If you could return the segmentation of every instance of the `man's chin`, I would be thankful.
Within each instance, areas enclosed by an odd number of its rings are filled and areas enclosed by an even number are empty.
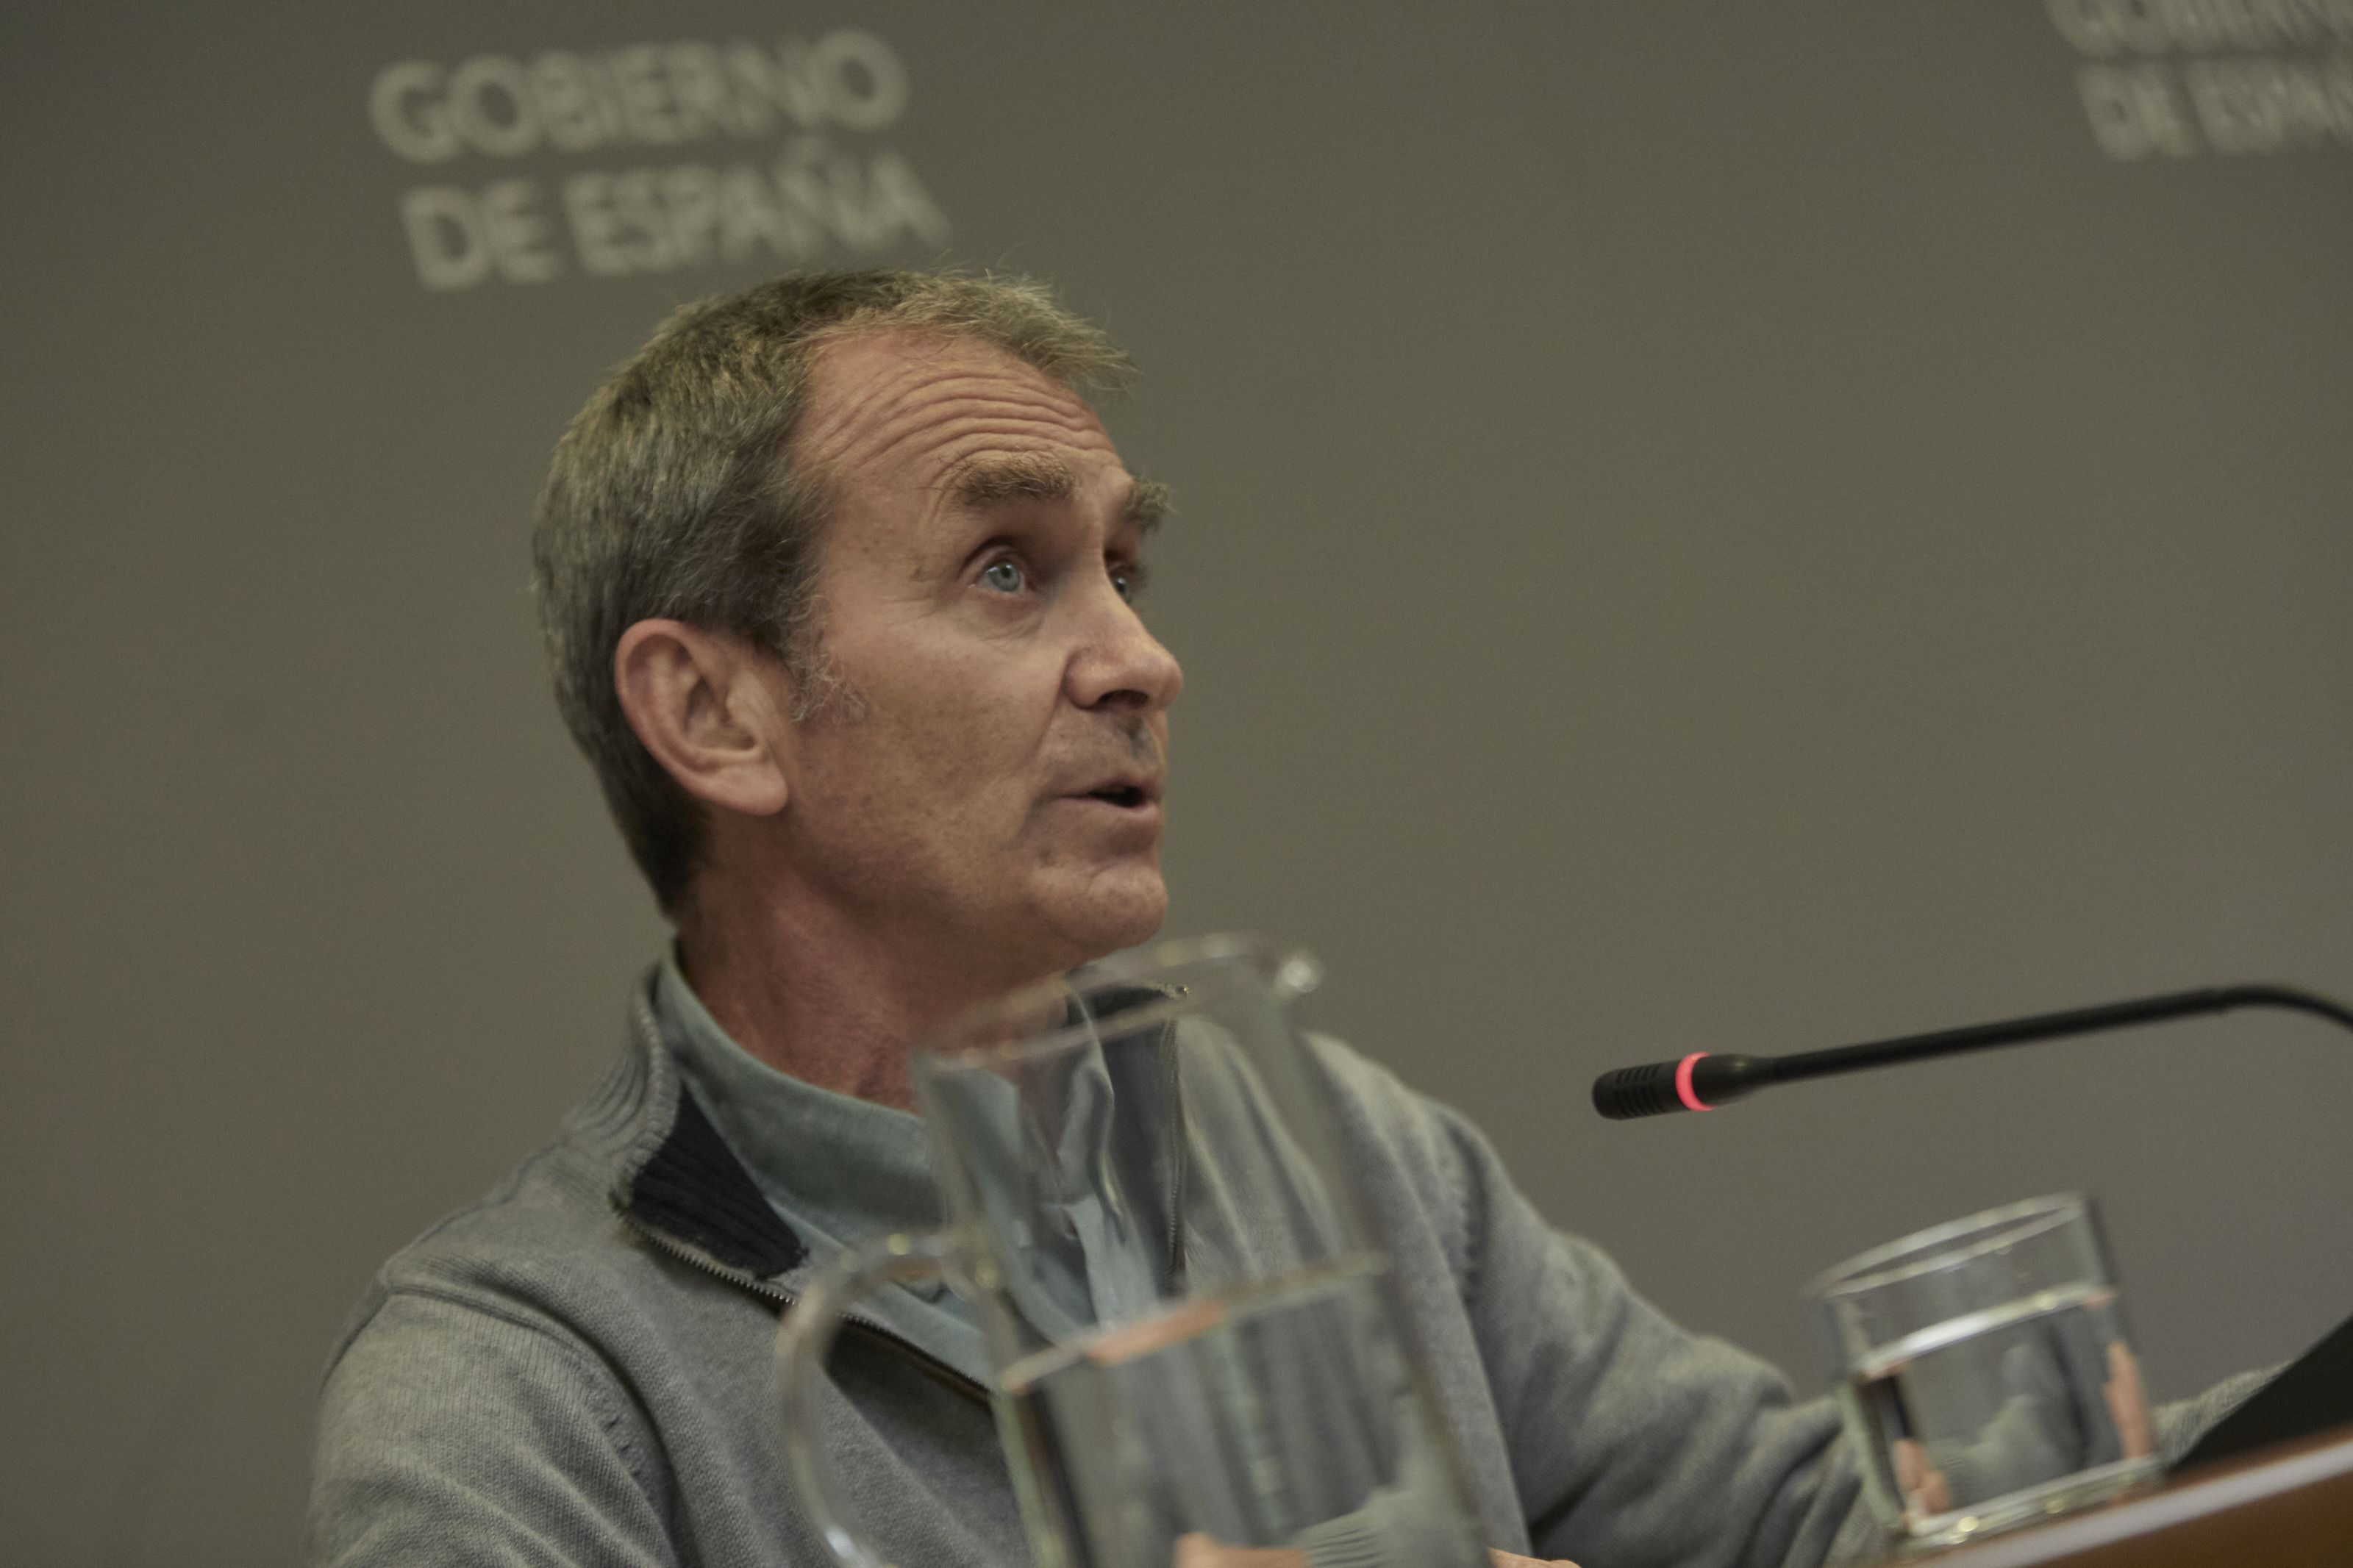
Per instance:
[[[1068,969],[1149,941],[1160,931],[1168,901],[1165,886],[1156,873],[1108,886],[1099,883],[1088,889],[1088,896],[1060,911],[1054,925],[1072,956],[1060,967]]]

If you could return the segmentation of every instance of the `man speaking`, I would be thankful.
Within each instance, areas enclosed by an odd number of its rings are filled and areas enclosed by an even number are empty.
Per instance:
[[[826,1564],[831,1555],[796,1508],[767,1397],[775,1322],[813,1266],[862,1237],[939,1221],[906,1068],[909,1044],[970,1005],[1149,938],[1166,904],[1159,864],[1170,711],[1183,678],[1136,608],[1162,495],[1127,470],[1085,398],[1125,368],[1107,339],[1030,286],[947,275],[867,273],[795,276],[681,311],[594,396],[558,446],[535,525],[536,594],[561,709],[677,939],[632,996],[622,1057],[547,1147],[489,1197],[429,1231],[382,1270],[339,1342],[322,1396],[310,1526],[312,1560],[328,1564]],[[1592,1247],[1551,1230],[1515,1192],[1474,1129],[1355,1058],[1339,1075],[1363,1172],[1492,1546],[1606,1567],[1815,1563],[1864,1536],[1831,1405],[1795,1404],[1771,1368],[1666,1321]],[[890,1560],[911,1566],[1026,1563],[1016,1500],[990,1420],[979,1327],[952,1293],[892,1288],[838,1347],[828,1444]]]

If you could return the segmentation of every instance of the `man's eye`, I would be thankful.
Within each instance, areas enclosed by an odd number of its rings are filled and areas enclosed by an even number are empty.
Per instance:
[[[990,586],[1005,593],[1019,593],[1027,584],[1026,576],[1019,563],[1009,559],[999,559],[984,569],[980,578]]]
[[[1109,575],[1115,591],[1123,600],[1132,603],[1145,591],[1148,579],[1147,570],[1140,562],[1123,564],[1114,564],[1109,568]]]

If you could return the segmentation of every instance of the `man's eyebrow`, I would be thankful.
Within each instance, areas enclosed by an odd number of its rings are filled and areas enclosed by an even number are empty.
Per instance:
[[[1138,475],[1124,510],[1124,521],[1140,533],[1148,534],[1156,529],[1172,509],[1170,488],[1159,481]]]
[[[1076,490],[1076,479],[1069,466],[1058,458],[1041,454],[1009,454],[975,459],[959,465],[948,475],[945,487],[954,501],[967,509],[984,509],[1007,502],[1028,500],[1066,501]]]
[[[1077,492],[1075,472],[1061,459],[1043,454],[998,454],[961,462],[946,477],[944,487],[955,502],[965,509],[982,510],[1011,501],[1067,501]],[[1142,533],[1151,533],[1171,511],[1171,494],[1168,485],[1137,475],[1122,512],[1122,522]]]

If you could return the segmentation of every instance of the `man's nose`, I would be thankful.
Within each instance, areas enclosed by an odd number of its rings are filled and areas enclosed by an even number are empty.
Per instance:
[[[1174,656],[1148,630],[1132,605],[1106,586],[1105,599],[1090,616],[1089,636],[1070,663],[1069,677],[1071,700],[1081,708],[1128,710],[1148,714],[1166,708],[1182,689],[1183,673]]]

